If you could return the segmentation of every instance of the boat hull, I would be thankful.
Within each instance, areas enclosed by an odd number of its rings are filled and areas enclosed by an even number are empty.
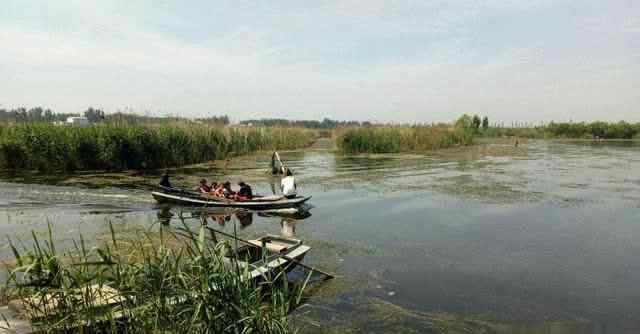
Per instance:
[[[168,203],[188,206],[211,207],[243,208],[246,209],[263,210],[287,208],[290,208],[298,206],[309,200],[312,196],[302,197],[298,197],[291,199],[282,199],[274,201],[254,201],[250,200],[242,201],[232,201],[214,200],[202,198],[197,198],[176,194],[172,194],[161,192],[151,192],[153,198],[159,203]]]

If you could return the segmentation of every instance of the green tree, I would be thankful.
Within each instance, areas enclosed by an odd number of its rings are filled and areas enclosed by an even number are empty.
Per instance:
[[[476,131],[480,128],[481,122],[481,120],[479,116],[478,115],[474,115],[472,121],[473,127]]]
[[[86,118],[87,118],[89,122],[94,123],[104,121],[105,117],[104,111],[90,107],[90,108],[85,111],[84,114]]]
[[[482,120],[482,126],[483,130],[487,130],[489,126],[489,121],[487,116],[485,116]]]
[[[467,130],[469,130],[473,128],[473,123],[472,119],[469,115],[465,114],[456,120],[455,125],[454,125],[456,129]]]

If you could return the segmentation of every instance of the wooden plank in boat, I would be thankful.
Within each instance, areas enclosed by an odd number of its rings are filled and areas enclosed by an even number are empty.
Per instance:
[[[266,247],[268,251],[275,253],[280,253],[287,250],[288,248],[287,246],[275,243],[268,241],[266,241],[264,246]],[[248,240],[248,242],[254,245],[259,247],[263,247],[263,245],[262,240],[258,239],[253,239],[255,240]]]

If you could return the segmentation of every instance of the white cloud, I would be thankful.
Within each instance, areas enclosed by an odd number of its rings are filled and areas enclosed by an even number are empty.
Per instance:
[[[610,5],[606,14],[597,15],[600,5],[553,1],[440,1],[420,2],[355,1],[319,2],[305,8],[297,2],[270,8],[253,8],[249,2],[208,4],[202,6],[225,14],[210,17],[192,8],[189,15],[151,3],[128,4],[115,1],[45,2],[27,9],[15,4],[8,13],[0,14],[0,76],[0,104],[12,106],[41,104],[62,111],[79,111],[92,104],[112,111],[125,107],[198,116],[207,113],[229,113],[234,119],[260,117],[367,119],[381,121],[449,121],[464,112],[487,114],[491,119],[518,120],[619,119],[640,120],[634,109],[640,102],[639,94],[632,89],[638,84],[640,44],[633,42],[638,24],[638,7],[629,8],[622,2]],[[563,9],[573,14],[564,19]],[[593,28],[603,33],[592,35]]]

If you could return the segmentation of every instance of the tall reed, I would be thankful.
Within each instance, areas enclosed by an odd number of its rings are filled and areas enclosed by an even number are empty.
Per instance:
[[[176,166],[226,158],[226,157],[264,150],[273,150],[294,149],[309,146],[315,138],[315,131],[298,128],[257,127],[245,128],[235,128],[200,125],[188,125],[171,124],[156,126],[104,124],[85,127],[68,127],[42,124],[25,124],[0,127],[0,167],[11,169],[23,169],[47,171],[56,170],[79,170],[100,169],[111,170],[134,169],[151,169]]]
[[[163,333],[285,333],[293,331],[286,317],[299,302],[304,284],[291,290],[283,272],[265,276],[260,284],[250,281],[247,267],[242,267],[238,259],[224,257],[230,246],[225,242],[214,244],[206,241],[205,229],[201,228],[200,232],[185,238],[179,247],[168,247],[161,236],[159,243],[147,234],[127,242],[119,241],[112,229],[112,238],[106,245],[89,249],[81,237],[73,250],[63,253],[57,251],[51,236],[43,242],[34,234],[32,247],[21,252],[11,243],[17,264],[11,271],[6,285],[10,298],[22,300],[27,315],[36,329],[45,332],[54,331],[59,332],[75,330],[82,326],[92,332]],[[101,291],[115,291],[111,295]]]
[[[420,125],[414,126],[394,126],[372,127],[357,127],[344,129],[337,133],[336,143],[339,149],[346,153],[394,153],[412,151],[422,151],[438,149],[450,147],[458,145],[469,145],[473,143],[473,132],[468,129],[451,129],[443,127]]]

